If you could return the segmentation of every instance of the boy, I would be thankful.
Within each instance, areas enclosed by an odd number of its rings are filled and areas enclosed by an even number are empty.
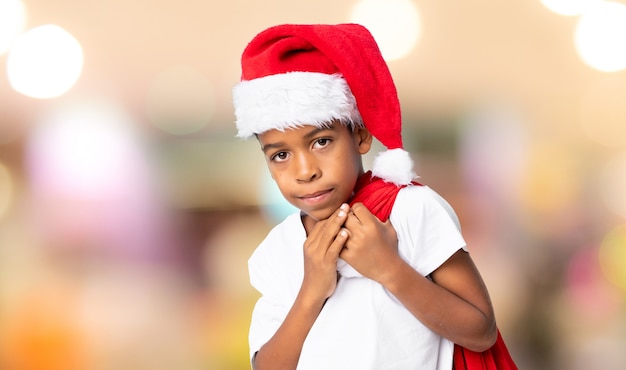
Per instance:
[[[476,352],[490,349],[498,336],[493,309],[485,286],[466,249],[455,214],[448,204],[431,189],[413,182],[412,161],[402,146],[400,108],[395,87],[388,69],[371,34],[364,27],[354,24],[334,25],[280,25],[261,32],[247,46],[242,56],[242,80],[233,90],[238,137],[257,137],[270,172],[284,197],[300,210],[275,227],[249,259],[250,282],[262,295],[254,309],[250,330],[250,355],[254,369],[373,369],[452,369],[454,343]],[[370,150],[373,136],[388,148],[374,160],[372,171],[364,172],[361,156]]]

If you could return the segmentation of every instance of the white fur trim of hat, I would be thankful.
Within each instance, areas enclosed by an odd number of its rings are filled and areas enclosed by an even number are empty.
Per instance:
[[[345,80],[338,74],[328,74],[312,72],[291,72],[281,74],[269,75],[264,77],[238,83],[233,89],[233,98],[236,116],[237,136],[243,138],[248,138],[254,135],[273,129],[283,130],[308,125],[321,126],[334,120],[338,120],[345,123],[361,124],[361,117],[356,106],[356,102]]]

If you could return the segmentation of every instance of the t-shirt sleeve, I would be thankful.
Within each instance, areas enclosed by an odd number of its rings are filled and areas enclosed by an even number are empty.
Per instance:
[[[433,190],[425,186],[413,186],[402,189],[397,196],[390,219],[398,234],[400,254],[419,272],[425,276],[429,275],[460,249],[466,250],[466,244],[461,232],[458,217],[449,203]]]
[[[284,279],[281,280],[282,273],[281,273],[279,256],[274,256],[271,244],[277,242],[271,233],[259,246],[248,261],[249,275],[251,284],[261,295],[254,307],[251,319],[249,334],[249,338],[250,360],[254,355],[274,334],[277,331],[287,314],[290,306],[288,302],[288,298],[285,292]]]

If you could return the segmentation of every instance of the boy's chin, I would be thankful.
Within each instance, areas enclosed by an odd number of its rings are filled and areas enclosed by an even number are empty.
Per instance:
[[[317,211],[310,211],[312,212],[303,211],[305,215],[315,221],[320,221],[324,220],[328,218],[332,215],[335,210],[319,210]]]

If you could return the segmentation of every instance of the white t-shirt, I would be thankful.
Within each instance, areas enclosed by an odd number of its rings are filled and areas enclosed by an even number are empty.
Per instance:
[[[354,273],[349,273],[344,266],[339,266],[342,273],[334,293],[327,301],[305,341],[298,364],[298,370],[344,370],[349,369],[370,370],[404,370],[417,369],[448,370],[452,368],[453,343],[437,335],[420,322],[392,295],[377,282],[361,276],[348,266]],[[289,311],[300,289],[303,277],[303,245],[306,235],[300,216],[297,212],[291,215],[273,229],[253,253],[248,262],[251,283],[262,295],[254,308],[249,335],[250,353],[251,357],[274,335]],[[399,254],[423,276],[429,275],[457,251],[466,245],[461,233],[457,216],[447,202],[427,186],[410,186],[400,190],[389,218],[397,231]]]

